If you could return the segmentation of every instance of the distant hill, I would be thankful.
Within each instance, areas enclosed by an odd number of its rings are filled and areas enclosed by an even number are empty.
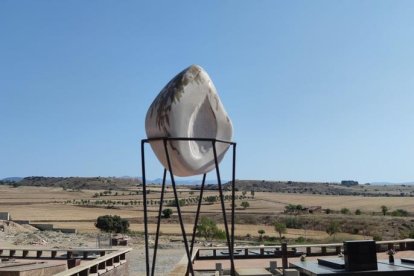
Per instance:
[[[236,180],[235,187],[238,191],[244,191],[248,192],[252,191],[259,192],[269,192],[288,193],[309,194],[332,195],[350,195],[373,196],[414,196],[414,186],[405,184],[395,185],[378,185],[368,184],[348,186],[332,182],[306,182],[284,181],[247,180]],[[228,190],[231,188],[231,183],[229,182],[225,184],[225,189]]]
[[[8,178],[4,178],[0,180],[0,181],[9,182],[18,182],[22,180],[24,178],[22,177],[6,177]]]
[[[307,182],[285,181],[247,180],[236,180],[235,186],[236,190],[249,192],[253,191],[258,192],[268,192],[327,195],[350,195],[373,196],[407,196],[414,197],[414,186],[409,183],[388,185],[381,183],[381,185],[376,185],[372,183],[351,185],[351,186],[333,182]],[[18,186],[55,187],[59,187],[67,189],[75,189],[106,190],[112,189],[117,190],[126,190],[137,186],[142,183],[142,179],[139,177],[55,177],[32,176],[24,178],[12,177],[0,180],[0,184]],[[177,179],[177,185],[185,185],[192,189],[197,189],[202,181]],[[217,189],[217,184],[210,180],[206,182],[206,189],[211,190]],[[147,180],[147,184],[160,184],[163,179],[154,179],[152,180]],[[225,190],[231,190],[231,181],[223,184]]]
[[[141,184],[141,180],[138,178],[125,178],[103,177],[52,177],[34,176],[26,177],[17,183],[20,186],[26,186],[49,187],[60,187],[68,189],[89,189],[93,190],[98,189],[102,189],[106,190],[111,189],[127,189]]]
[[[400,183],[386,182],[373,182],[369,184],[376,185],[414,185],[414,182],[404,182]]]
[[[201,178],[198,180],[175,180],[175,183],[178,185],[201,185],[202,180]],[[162,184],[162,178],[158,178],[156,179],[148,179],[147,178],[146,183],[151,184]],[[217,180],[206,180],[205,184],[217,184]],[[166,183],[168,184],[172,184],[168,176]],[[226,180],[221,183],[223,183],[227,182],[227,180]]]

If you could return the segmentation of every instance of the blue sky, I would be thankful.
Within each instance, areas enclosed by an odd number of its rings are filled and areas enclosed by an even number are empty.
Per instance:
[[[199,64],[209,73],[234,124],[234,139],[237,143],[237,179],[252,179],[314,181],[336,181],[352,179],[362,182],[381,181],[402,182],[414,180],[414,111],[414,2],[407,1],[125,1],[10,1],[2,0],[0,7],[0,177],[40,175],[49,176],[141,176],[139,140],[145,138],[144,121],[147,109],[162,87],[177,73],[191,64]],[[148,158],[148,177],[162,177],[162,169],[156,161]],[[222,172],[226,179],[230,176],[229,158],[223,161]]]

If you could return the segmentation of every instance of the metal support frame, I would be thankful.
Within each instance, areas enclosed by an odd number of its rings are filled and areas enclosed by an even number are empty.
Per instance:
[[[168,148],[168,142],[173,141],[203,141],[212,143],[217,181],[226,235],[231,266],[231,275],[235,275],[234,258],[234,249],[235,199],[235,189],[236,143],[217,139],[201,138],[194,138],[180,137],[176,138],[166,137],[149,138],[141,140],[141,152],[142,172],[144,219],[145,250],[146,260],[146,276],[154,276],[155,270],[161,219],[166,183],[167,172],[168,170],[172,186],[181,230],[188,262],[187,272],[186,275],[190,274],[194,276],[194,271],[192,261],[192,257],[194,246],[196,231],[200,213],[206,177],[206,174],[203,175],[195,220],[192,233],[190,246],[189,246],[185,229],[177,192],[175,180]],[[151,270],[150,267],[150,262],[148,238],[148,222],[147,193],[146,180],[145,157],[145,144],[156,141],[162,141],[164,147],[168,168],[164,169],[160,200],[160,205],[158,211],[157,225],[155,239]],[[231,229],[229,230],[223,194],[222,184],[216,147],[216,143],[222,143],[230,145],[233,149],[232,170],[232,178],[231,185],[232,189],[231,218]]]

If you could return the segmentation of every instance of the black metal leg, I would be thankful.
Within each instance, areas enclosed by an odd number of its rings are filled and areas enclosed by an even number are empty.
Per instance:
[[[145,148],[144,141],[145,140],[141,141],[141,152],[142,172],[142,176],[143,192],[144,222],[144,228],[145,244],[146,264],[146,275],[149,276],[150,274],[149,259],[148,238],[148,228],[147,207],[147,200],[146,185],[145,164]]]
[[[223,195],[221,179],[218,163],[216,148],[216,142],[214,141],[212,142],[213,146],[213,149],[215,165],[216,169],[219,192],[220,197],[224,223],[226,234],[227,241],[231,264],[231,275],[234,275],[234,270],[235,272],[234,265],[234,259],[232,245],[229,232],[227,220],[226,212]]]
[[[185,230],[174,177],[167,145],[167,141],[208,141],[212,142],[219,191],[226,235],[231,263],[231,275],[234,275],[235,271],[234,262],[234,242],[235,220],[235,177],[236,155],[236,143],[227,141],[207,138],[200,138],[178,137],[174,138],[168,137],[160,137],[156,138],[153,138],[141,140],[142,181],[143,187],[144,228],[145,242],[146,266],[146,276],[154,275],[155,271],[156,259],[159,237],[161,217],[165,191],[167,169],[164,170],[162,190],[160,200],[160,206],[158,212],[158,217],[154,251],[151,274],[150,273],[149,245],[148,241],[149,237],[148,228],[148,212],[145,161],[145,143],[148,143],[152,141],[163,141],[170,176],[174,193],[178,215],[188,261],[188,265],[186,275],[190,272],[194,276],[193,264],[191,258],[193,253],[196,231],[200,213],[205,183],[206,175],[204,173],[202,182],[195,221],[192,236],[190,248],[188,242]],[[231,234],[229,234],[229,227],[227,221],[226,210],[224,202],[223,192],[218,162],[216,147],[216,142],[228,144],[233,146],[233,154],[232,187]]]
[[[235,185],[236,165],[236,144],[233,144],[233,151],[232,170],[232,216],[231,220],[232,224],[231,233],[232,245],[231,243],[232,251],[233,253],[234,251],[234,242],[235,222]]]
[[[186,252],[188,260],[189,267],[190,269],[190,273],[194,276],[194,272],[190,253],[188,246],[188,243],[184,226],[182,217],[181,210],[179,203],[179,200],[176,188],[175,182],[174,175],[172,171],[171,161],[169,155],[167,144],[167,140],[165,138],[164,141],[164,147],[166,155],[167,162],[173,189],[178,215],[184,242]]]
[[[155,241],[154,246],[153,260],[152,267],[151,275],[154,276],[157,252],[159,236],[160,229],[161,215],[163,206],[164,194],[166,182],[166,174],[167,170],[165,169],[164,169],[162,186],[160,198],[160,202],[158,214],[157,225]]]
[[[192,255],[194,246],[195,238],[199,216],[201,208],[201,205],[203,197],[204,187],[206,178],[206,174],[203,175],[203,177],[200,192],[198,204],[196,214],[195,221],[194,223],[192,237],[190,249],[190,255]],[[187,267],[187,270],[186,275],[188,275],[189,267]]]

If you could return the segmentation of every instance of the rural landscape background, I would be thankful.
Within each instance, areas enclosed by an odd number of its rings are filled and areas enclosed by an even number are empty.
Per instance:
[[[414,206],[411,201],[414,196],[414,186],[406,184],[400,185],[389,185],[325,183],[288,182],[256,180],[236,180],[236,235],[243,240],[259,236],[258,231],[264,228],[266,237],[278,236],[273,226],[275,222],[285,223],[288,229],[285,237],[290,239],[301,238],[318,241],[334,240],[326,232],[327,224],[336,220],[340,225],[338,232],[382,239],[397,239],[412,236],[414,232]],[[0,211],[9,212],[14,220],[28,220],[34,223],[51,223],[60,228],[74,228],[81,232],[98,232],[94,224],[99,215],[115,214],[128,219],[131,224],[131,230],[139,233],[143,233],[143,209],[141,180],[137,178],[79,177],[27,177],[15,182],[11,179],[0,182]],[[218,223],[222,223],[221,210],[217,185],[209,183],[203,197],[202,214],[212,218]],[[181,206],[189,225],[196,209],[199,192],[199,185],[178,185]],[[171,218],[162,220],[163,225],[162,234],[178,234],[179,230],[171,185],[167,185],[164,207],[174,210]],[[159,204],[161,184],[149,184],[147,194],[151,222],[155,222]],[[230,183],[223,184],[225,191],[224,196],[226,207],[230,211]]]
[[[251,244],[277,244],[283,241],[293,244],[338,242],[343,240],[362,239],[389,240],[414,237],[414,206],[412,202],[414,195],[414,186],[406,184],[398,185],[385,185],[361,184],[351,181],[340,183],[315,183],[254,180],[236,180],[236,245]],[[13,245],[52,246],[63,246],[65,242],[71,246],[95,246],[96,238],[100,231],[94,226],[98,217],[106,215],[117,215],[128,220],[130,224],[129,232],[125,234],[130,240],[130,244],[135,249],[131,255],[135,262],[144,260],[143,249],[143,209],[141,180],[137,178],[79,177],[28,177],[21,179],[9,179],[1,181],[0,190],[0,212],[10,212],[13,220],[28,220],[33,224],[52,224],[56,228],[74,228],[79,233],[60,236],[53,234],[27,233],[26,229],[18,230],[8,236],[2,236],[1,242]],[[184,254],[180,241],[181,234],[173,198],[172,188],[168,184],[163,209],[172,209],[172,217],[162,217],[160,251],[160,271],[169,271]],[[199,191],[199,185],[178,185],[178,192],[186,226],[186,232],[191,234]],[[220,230],[224,229],[218,195],[217,186],[209,183],[203,197],[202,216],[215,222]],[[161,184],[149,184],[147,197],[149,208],[149,231],[151,235],[155,233],[155,229],[160,195]],[[197,238],[197,245],[223,245],[225,241],[217,237],[206,237],[200,232]],[[229,183],[224,184],[226,208],[230,211],[231,196]],[[135,266],[136,271],[140,271],[139,266]]]

